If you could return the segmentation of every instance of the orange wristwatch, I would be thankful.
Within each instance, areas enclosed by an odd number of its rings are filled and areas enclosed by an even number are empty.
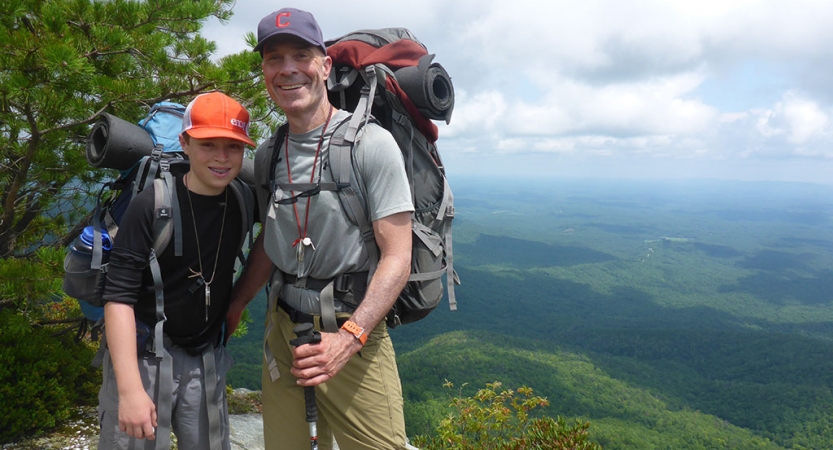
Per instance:
[[[348,319],[340,328],[344,330],[351,334],[364,346],[367,341],[368,337],[364,329],[354,322]]]

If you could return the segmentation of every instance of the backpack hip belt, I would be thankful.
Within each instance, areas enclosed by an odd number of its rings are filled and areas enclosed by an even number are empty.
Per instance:
[[[299,288],[314,290],[319,292],[325,288],[328,284],[333,283],[333,289],[337,292],[343,292],[364,293],[367,283],[369,272],[354,272],[340,275],[336,277],[328,279],[318,279],[310,277],[299,277],[292,275],[284,274],[284,280],[286,284],[291,284]]]
[[[319,292],[320,314],[324,332],[337,332],[339,327],[335,309],[335,300],[337,299],[344,304],[355,308],[363,299],[368,281],[369,272],[358,272],[356,273],[344,274],[328,280],[324,280],[307,277],[300,277],[284,274],[284,280],[287,285],[291,284],[297,288],[313,290]],[[278,303],[285,301],[279,299]]]
[[[312,324],[320,329],[323,329],[324,325],[322,316],[314,314],[309,314],[296,310],[283,301],[278,298],[277,306],[285,312],[287,313],[292,323],[297,324],[307,323]],[[336,323],[339,328],[350,318],[345,317],[343,318],[336,318]]]

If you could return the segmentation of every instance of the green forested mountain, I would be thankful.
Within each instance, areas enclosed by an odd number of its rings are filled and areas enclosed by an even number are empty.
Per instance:
[[[448,402],[443,379],[472,390],[496,379],[511,387],[527,385],[552,402],[544,414],[589,419],[591,437],[606,448],[833,448],[833,199],[833,189],[821,186],[785,183],[565,181],[502,183],[499,190],[492,183],[465,180],[455,183],[457,214],[455,221],[455,263],[464,284],[457,288],[460,311],[449,312],[445,303],[426,320],[393,330],[405,393],[409,434],[431,430]],[[230,379],[233,385],[259,383],[260,329],[254,322],[250,335],[235,348],[238,364]]]
[[[412,418],[442,415],[443,411],[438,405],[444,403],[445,397],[438,395],[435,386],[441,385],[444,379],[468,379],[470,390],[478,388],[493,378],[503,379],[506,386],[536,386],[536,393],[546,393],[551,405],[545,413],[581,417],[591,422],[591,437],[608,449],[638,448],[643,449],[708,449],[721,448],[744,449],[775,449],[780,447],[744,429],[702,412],[670,405],[647,389],[616,379],[600,368],[588,357],[563,350],[552,344],[480,331],[462,331],[443,334],[416,350],[401,356],[399,362],[410,410],[415,411],[413,405],[420,405],[422,414],[412,413]],[[412,420],[408,424],[411,433],[422,433],[431,429],[431,424]]]

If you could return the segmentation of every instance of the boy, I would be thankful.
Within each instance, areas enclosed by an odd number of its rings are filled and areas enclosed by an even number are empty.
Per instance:
[[[229,449],[228,415],[225,394],[225,375],[233,362],[223,346],[224,326],[233,280],[234,264],[244,230],[237,198],[228,186],[241,170],[245,146],[255,146],[248,134],[249,114],[238,102],[219,92],[198,95],[186,108],[180,142],[191,164],[185,173],[174,173],[176,198],[180,204],[181,228],[183,256],[176,256],[173,241],[157,256],[153,250],[154,188],[145,189],[132,200],[125,214],[112,252],[104,295],[106,346],[99,409],[101,421],[100,450],[169,447],[169,429],[173,428],[180,449]],[[164,286],[163,311],[158,311],[151,262],[155,256]],[[162,319],[164,334],[163,343],[153,342],[155,324]]]

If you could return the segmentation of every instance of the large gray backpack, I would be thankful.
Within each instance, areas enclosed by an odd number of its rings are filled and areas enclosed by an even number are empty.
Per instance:
[[[441,65],[432,62],[434,57],[411,32],[401,27],[376,30],[360,30],[327,42],[328,54],[334,61],[328,85],[331,103],[354,113],[341,139],[340,129],[333,138],[329,150],[331,170],[338,185],[347,187],[338,191],[342,204],[363,231],[368,245],[375,245],[360,190],[356,186],[349,155],[361,125],[374,117],[393,135],[403,154],[415,208],[412,218],[413,246],[410,277],[387,319],[388,326],[392,327],[422,319],[437,306],[443,295],[442,276],[446,275],[450,309],[457,309],[453,283],[459,284],[460,280],[453,268],[451,222],[454,216],[453,198],[436,145],[438,130],[430,119],[450,121],[454,100],[451,80]],[[378,259],[378,250],[369,252]]]
[[[410,278],[387,317],[386,323],[390,328],[420,320],[436,308],[443,296],[445,275],[450,309],[457,310],[454,283],[461,284],[453,265],[451,222],[454,216],[453,198],[436,145],[438,129],[431,119],[449,121],[454,101],[450,77],[440,65],[432,62],[434,55],[430,55],[423,44],[404,27],[377,30],[361,30],[328,42],[328,55],[334,60],[328,84],[330,102],[341,109],[352,112],[351,118],[338,124],[329,144],[329,165],[335,185],[317,186],[322,190],[336,190],[345,214],[360,228],[370,260],[371,276],[378,262],[379,255],[362,190],[358,184],[352,161],[352,149],[361,135],[360,129],[370,121],[376,122],[392,134],[403,155],[415,209],[412,219],[413,240]],[[274,184],[275,167],[280,146],[287,128],[285,124],[273,135],[270,170],[270,185]],[[283,190],[297,190],[285,184]]]

